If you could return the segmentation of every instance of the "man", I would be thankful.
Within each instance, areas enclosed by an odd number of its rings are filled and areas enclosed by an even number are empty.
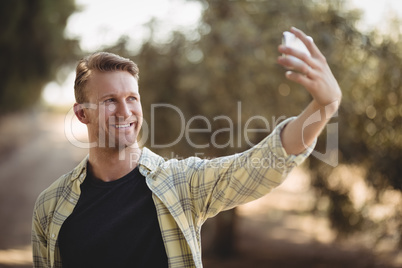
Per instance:
[[[78,62],[75,86],[76,102],[74,109],[77,118],[87,126],[90,144],[89,155],[73,170],[56,181],[38,197],[34,210],[32,235],[34,266],[39,267],[202,267],[200,236],[201,227],[207,218],[213,217],[219,212],[261,197],[280,184],[289,172],[310,154],[317,138],[331,116],[337,111],[342,93],[324,57],[311,39],[298,29],[292,28],[292,32],[307,46],[311,56],[285,46],[279,46],[278,51],[298,58],[302,61],[295,61],[290,57],[278,57],[278,63],[291,70],[286,73],[287,78],[304,86],[314,99],[298,117],[285,120],[267,137],[254,147],[240,154],[208,160],[204,160],[194,157],[179,161],[174,159],[166,161],[146,148],[139,148],[137,141],[142,122],[142,111],[138,86],[138,68],[132,61],[107,53],[96,53]],[[318,111],[325,115],[322,120],[304,127],[305,120]],[[282,165],[274,165],[274,161],[280,161]]]

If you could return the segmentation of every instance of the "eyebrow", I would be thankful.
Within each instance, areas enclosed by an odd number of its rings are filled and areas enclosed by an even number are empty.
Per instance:
[[[110,97],[114,97],[117,95],[113,94],[108,94],[106,95],[105,95],[99,98],[100,100],[105,99]]]

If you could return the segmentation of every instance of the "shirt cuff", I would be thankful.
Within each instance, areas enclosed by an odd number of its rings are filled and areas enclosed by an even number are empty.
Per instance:
[[[286,161],[288,166],[300,165],[313,151],[315,147],[317,140],[316,138],[313,143],[302,152],[296,155],[291,154],[291,155],[288,154],[283,146],[281,138],[281,133],[284,128],[289,122],[293,121],[297,117],[292,117],[285,120],[278,125],[273,131],[271,135],[273,136],[273,148],[275,148],[275,153],[282,156]]]

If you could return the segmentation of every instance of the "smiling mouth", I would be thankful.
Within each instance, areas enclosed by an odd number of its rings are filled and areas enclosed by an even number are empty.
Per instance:
[[[115,128],[119,129],[131,127],[133,124],[134,123],[129,123],[125,124],[117,124],[116,123]]]

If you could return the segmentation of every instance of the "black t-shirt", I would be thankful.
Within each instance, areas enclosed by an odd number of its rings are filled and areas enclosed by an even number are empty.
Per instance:
[[[151,191],[147,186],[144,177],[140,173],[137,167],[127,175],[115,181],[105,182],[94,179],[90,173],[81,185],[81,194],[78,202],[72,213],[63,224],[60,231],[58,240],[62,261],[64,268],[119,267],[167,267],[167,256],[163,242]]]

